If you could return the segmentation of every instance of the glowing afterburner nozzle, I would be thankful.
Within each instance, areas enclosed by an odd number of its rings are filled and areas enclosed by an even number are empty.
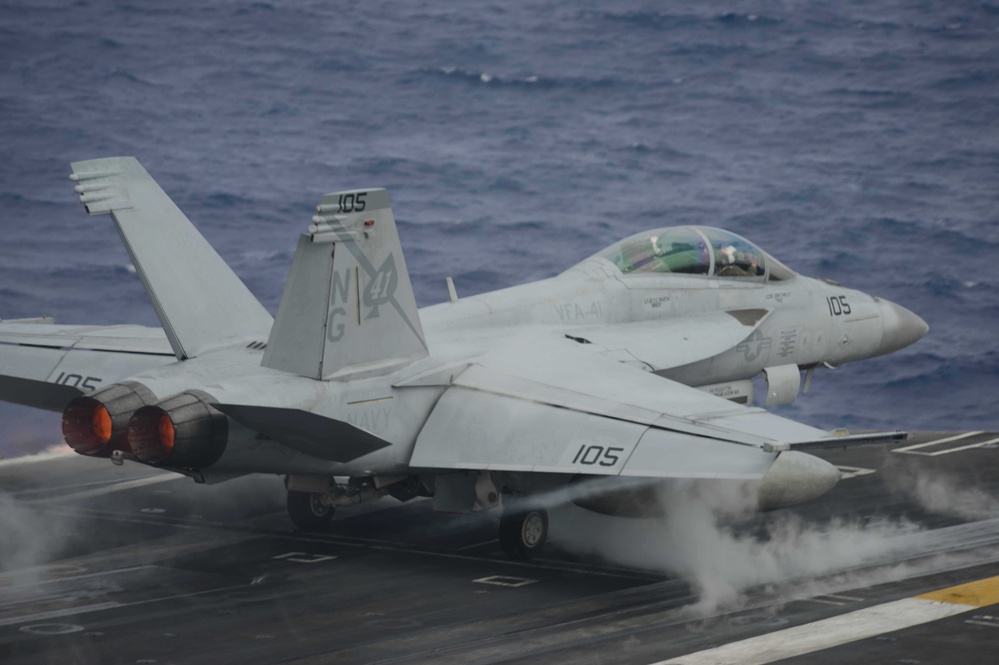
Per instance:
[[[127,442],[127,429],[130,418],[136,410],[155,399],[151,392],[141,384],[128,382],[108,386],[89,395],[78,397],[69,403],[63,413],[62,429],[67,444],[80,454],[92,456],[107,456],[115,449],[130,452]]]
[[[224,451],[228,436],[228,418],[212,406],[214,399],[208,394],[192,390],[169,398],[158,403],[138,410],[130,420],[128,430],[128,441],[134,454],[139,461],[156,466],[195,468],[208,467],[219,459]]]
[[[165,413],[160,417],[159,426],[159,440],[162,447],[168,452],[172,451],[174,446],[175,429],[169,415]]]
[[[105,406],[99,405],[94,412],[92,422],[94,435],[103,445],[110,441],[112,433],[112,423],[110,415]]]
[[[107,410],[100,402],[88,397],[82,397],[73,400],[66,408],[63,413],[62,429],[66,443],[78,453],[86,455],[95,455],[101,453],[111,438],[111,422]]]
[[[128,431],[128,439],[129,445],[138,460],[146,464],[157,465],[167,458],[172,451],[174,442],[174,429],[169,417],[159,406],[147,406],[137,411],[130,420]]]

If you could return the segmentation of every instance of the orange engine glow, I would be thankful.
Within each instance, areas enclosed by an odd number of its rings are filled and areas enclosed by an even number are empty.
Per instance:
[[[62,430],[67,444],[78,453],[93,456],[108,457],[116,450],[127,454],[132,452],[127,441],[127,424],[131,414],[140,409],[150,400],[156,399],[152,393],[140,383],[127,382],[107,386],[89,394],[76,397],[67,404],[63,412]]]
[[[97,439],[101,444],[105,444],[110,441],[112,434],[112,422],[110,414],[105,406],[98,404],[94,410],[92,416],[92,424],[93,432]]]
[[[80,397],[72,401],[65,409],[63,415],[62,430],[67,444],[78,453],[85,455],[100,455],[107,453],[109,441],[112,437],[112,421],[109,411],[100,403],[88,397]]]
[[[169,456],[175,444],[175,427],[169,415],[161,409],[155,406],[148,406],[140,409],[133,415],[129,423],[128,434],[128,442],[137,459],[143,463],[157,465]]]
[[[227,443],[228,427],[226,415],[212,409],[200,396],[185,392],[138,409],[130,418],[127,433],[127,441],[134,456],[140,462],[154,466],[203,468],[215,463],[221,456]]]
[[[160,418],[158,429],[160,443],[164,453],[168,454],[172,451],[174,446],[175,430],[174,425],[169,415],[164,412]]]

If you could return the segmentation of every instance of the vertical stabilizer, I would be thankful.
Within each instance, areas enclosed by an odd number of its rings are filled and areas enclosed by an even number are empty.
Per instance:
[[[72,179],[88,213],[111,215],[175,354],[181,360],[199,355],[203,351],[247,340],[263,340],[269,332],[272,320],[269,314],[192,224],[134,157],[115,157],[72,163]]]
[[[301,236],[263,360],[264,366],[318,379],[330,379],[360,371],[372,373],[386,372],[428,354],[411,284],[386,189],[350,191],[326,195],[319,205],[308,234]]]

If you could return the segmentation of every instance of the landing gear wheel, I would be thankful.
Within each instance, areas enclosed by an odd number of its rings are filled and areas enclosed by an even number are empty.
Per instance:
[[[528,560],[540,554],[543,549],[547,537],[548,527],[548,518],[547,511],[541,508],[532,509],[514,508],[506,508],[500,520],[499,527],[499,539],[502,550],[513,560]]]
[[[326,505],[322,500],[323,495],[321,494],[289,490],[287,494],[287,505],[288,513],[293,523],[301,529],[310,530],[321,530],[332,518],[335,510],[333,506]]]

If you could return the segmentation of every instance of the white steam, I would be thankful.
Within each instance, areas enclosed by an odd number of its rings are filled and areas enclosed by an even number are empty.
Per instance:
[[[33,567],[57,557],[68,538],[67,523],[62,517],[40,513],[29,506],[17,501],[13,494],[0,490],[0,573]],[[43,464],[52,459],[66,456],[73,453],[65,444],[54,444],[37,453],[0,461],[0,467],[10,468],[39,463]],[[31,575],[23,579],[30,581]]]
[[[917,467],[908,467],[897,465],[886,468],[886,481],[891,489],[912,499],[927,512],[970,520],[980,520],[999,516],[999,499],[969,481],[969,474],[965,474],[961,477],[936,470],[932,473],[921,472]]]
[[[68,538],[67,531],[69,526],[63,518],[46,514],[41,514],[30,508],[17,503],[11,495],[0,492],[0,574],[19,570],[21,574],[14,578],[14,586],[31,585],[37,581],[33,569],[37,566],[57,558]]]
[[[737,607],[743,602],[745,590],[764,585],[799,583],[886,559],[901,546],[898,537],[916,532],[914,525],[896,521],[835,520],[820,525],[788,512],[769,514],[749,524],[733,524],[732,516],[744,516],[753,506],[756,498],[748,495],[736,484],[700,481],[679,481],[664,486],[660,494],[665,517],[653,519],[626,519],[605,517],[567,508],[552,539],[571,549],[595,553],[610,561],[623,565],[680,575],[690,583],[699,600],[693,611],[706,614],[720,607]]]
[[[30,454],[9,458],[0,458],[0,467],[15,466],[44,461],[54,458],[67,457],[74,454],[72,449],[64,443],[52,444],[37,452]]]

